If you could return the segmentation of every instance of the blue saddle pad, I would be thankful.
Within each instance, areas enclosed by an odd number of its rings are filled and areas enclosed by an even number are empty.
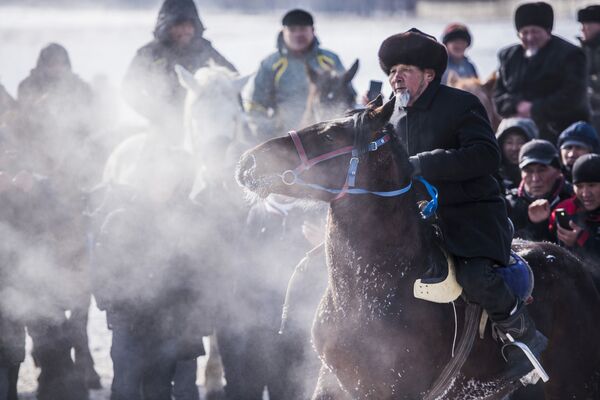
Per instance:
[[[505,281],[515,295],[525,302],[529,300],[533,291],[534,283],[533,273],[528,264],[524,259],[511,250],[511,255],[509,264],[505,266],[499,266],[498,271],[503,277]]]

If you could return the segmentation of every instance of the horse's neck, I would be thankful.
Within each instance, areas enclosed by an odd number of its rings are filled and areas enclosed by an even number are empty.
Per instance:
[[[309,86],[309,92],[306,101],[305,109],[301,121],[301,126],[308,126],[313,124],[317,122],[314,108],[315,106],[315,100],[318,94],[317,89],[315,85],[311,83]]]
[[[345,297],[343,292],[361,293],[365,299],[371,297],[384,298],[396,292],[403,279],[410,285],[421,271],[420,266],[426,252],[426,247],[422,237],[422,229],[414,201],[411,205],[404,200],[398,200],[398,204],[394,205],[394,200],[372,198],[355,205],[345,204],[350,207],[335,207],[331,209],[328,236],[328,250],[330,257],[329,265],[334,296]],[[356,300],[361,303],[361,295]]]

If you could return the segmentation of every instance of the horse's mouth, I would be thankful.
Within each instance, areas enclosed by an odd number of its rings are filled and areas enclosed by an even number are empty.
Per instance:
[[[269,189],[273,181],[267,177],[257,175],[257,166],[255,156],[252,154],[244,154],[238,164],[236,174],[236,179],[239,185],[263,198],[271,194]]]

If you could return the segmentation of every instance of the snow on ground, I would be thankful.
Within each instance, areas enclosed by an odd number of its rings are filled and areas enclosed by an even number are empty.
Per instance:
[[[84,79],[89,81],[99,74],[105,75],[113,86],[118,86],[136,50],[151,39],[156,10],[133,11],[113,10],[60,10],[37,8],[1,7],[0,13],[0,81],[14,96],[19,82],[26,77],[36,61],[40,49],[49,42],[60,42],[69,50],[74,70]],[[414,26],[426,32],[439,36],[448,21],[382,16],[368,18],[353,16],[316,14],[316,30],[323,47],[336,51],[348,67],[357,57],[362,62],[354,82],[358,93],[367,91],[369,79],[386,80],[376,61],[378,46],[386,37]],[[244,76],[254,71],[262,58],[273,51],[281,17],[280,13],[253,15],[234,12],[211,12],[202,13],[202,18],[207,28],[206,35],[218,50],[233,62]],[[467,21],[474,37],[473,46],[469,54],[478,67],[484,78],[496,68],[496,50],[517,41],[513,23],[507,19]],[[106,328],[105,314],[92,307],[89,329],[91,349],[105,390],[92,392],[92,400],[107,400],[112,376],[112,366],[109,355],[111,333]],[[22,367],[19,385],[24,400],[34,399],[37,372],[29,355]],[[562,20],[555,23],[556,33],[574,42],[578,27],[576,21]],[[122,121],[128,123],[142,121],[130,110],[124,109]],[[458,10],[454,20],[462,21]]]

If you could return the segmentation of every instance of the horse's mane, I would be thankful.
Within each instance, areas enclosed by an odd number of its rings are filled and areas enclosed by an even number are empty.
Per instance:
[[[199,69],[194,76],[198,85],[202,89],[201,93],[205,93],[208,95],[213,95],[219,92],[236,92],[237,88],[234,84],[235,79],[239,76],[234,72],[224,67],[213,64]]]

